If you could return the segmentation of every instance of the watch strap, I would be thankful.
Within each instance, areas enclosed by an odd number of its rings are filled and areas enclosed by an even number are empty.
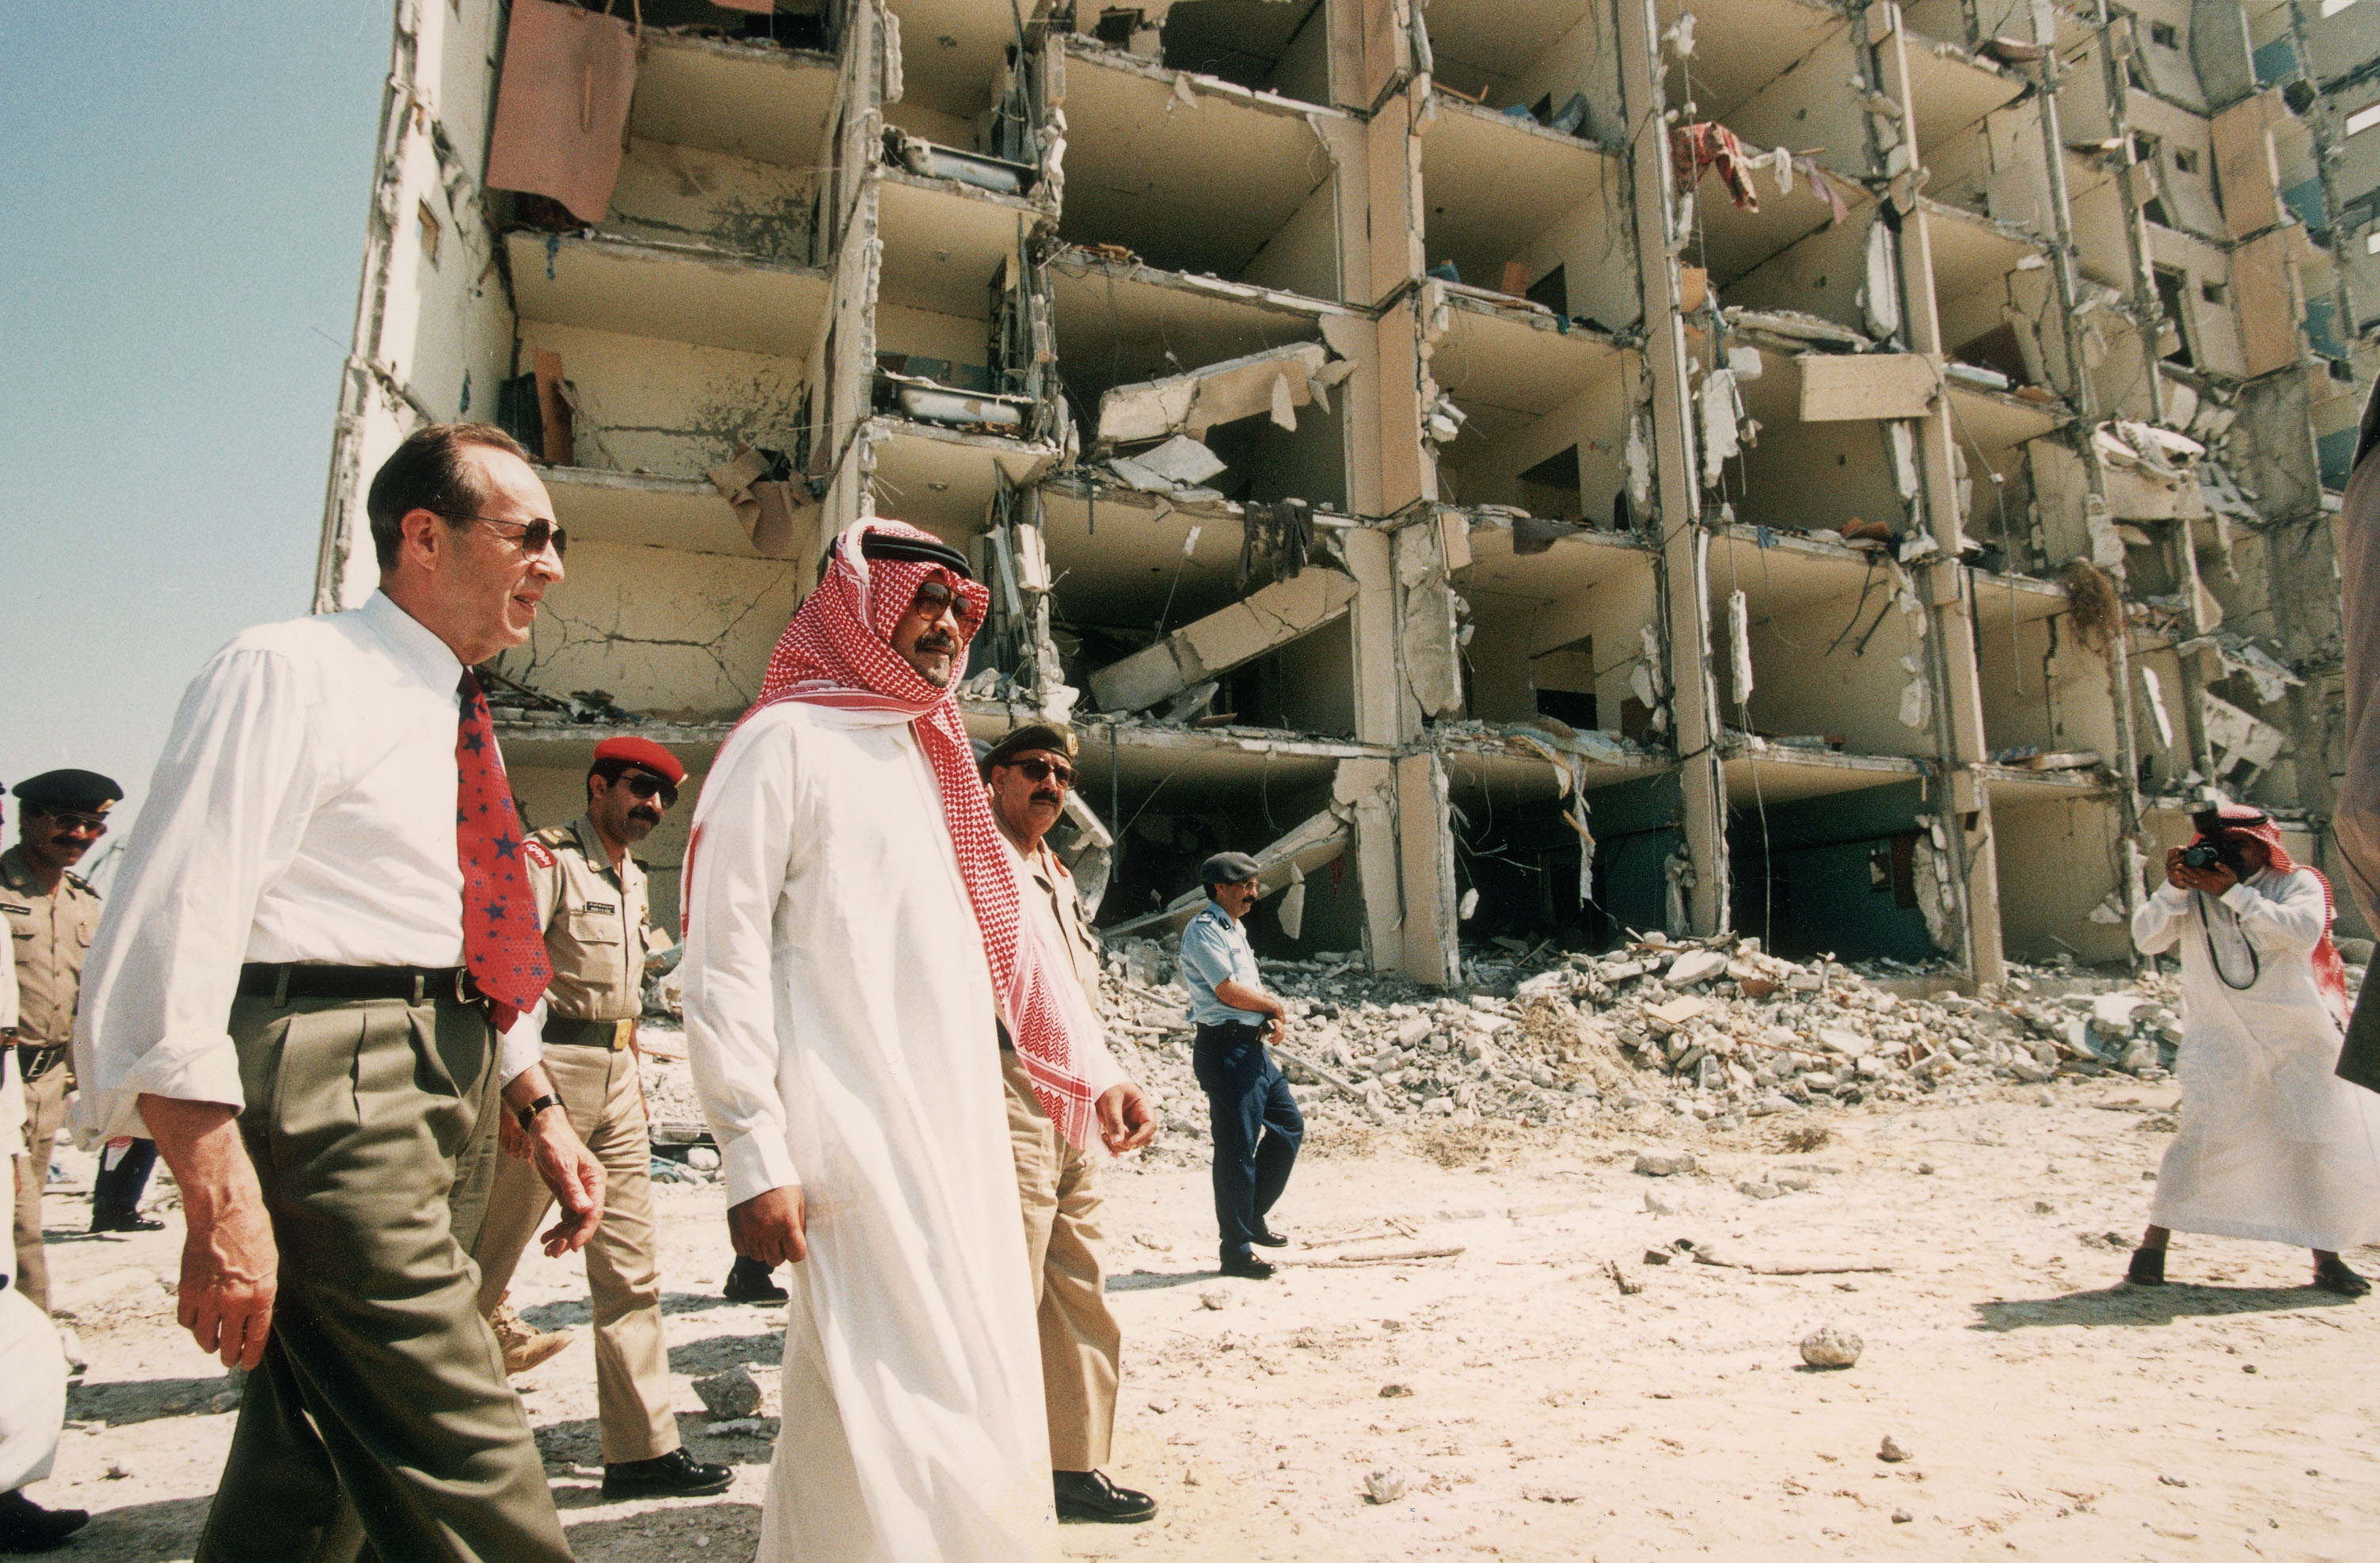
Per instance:
[[[538,1115],[549,1108],[559,1108],[563,1106],[562,1099],[556,1095],[549,1093],[539,1097],[520,1108],[516,1116],[524,1133],[534,1133],[534,1123]]]

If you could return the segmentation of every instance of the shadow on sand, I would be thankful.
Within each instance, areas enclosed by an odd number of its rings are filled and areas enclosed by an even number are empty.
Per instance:
[[[1972,1328],[2001,1332],[2026,1327],[2070,1326],[2165,1326],[2179,1318],[2281,1312],[2354,1305],[2352,1301],[2308,1285],[2289,1288],[2238,1288],[2172,1283],[2158,1288],[2125,1285],[2035,1300],[2001,1301],[1973,1304],[1978,1316]]]

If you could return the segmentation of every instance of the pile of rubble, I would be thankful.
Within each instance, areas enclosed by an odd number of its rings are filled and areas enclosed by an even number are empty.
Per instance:
[[[1365,973],[1360,956],[1327,953],[1304,962],[1260,962],[1266,984],[1287,1000],[1294,1019],[1277,1052],[1310,1119],[1378,1123],[1499,1121],[1538,1126],[1657,1105],[1721,1128],[1758,1116],[2120,1071],[2151,1081],[2167,1076],[2181,1033],[2174,981],[2160,975],[2128,984],[2085,975],[2018,971],[1999,997],[1966,998],[1937,977],[1870,975],[1836,962],[1796,963],[1765,953],[1755,939],[1639,942],[1600,956],[1560,952],[1465,962],[1466,991],[1435,994],[1399,975]],[[1168,945],[1132,939],[1111,944],[1102,997],[1118,1060],[1152,1096],[1169,1132],[1204,1135],[1203,1097],[1192,1074],[1186,1002]]]

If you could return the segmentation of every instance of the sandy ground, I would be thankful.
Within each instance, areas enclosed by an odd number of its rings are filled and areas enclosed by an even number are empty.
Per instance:
[[[1065,1527],[1067,1556],[1184,1558],[1635,1558],[1699,1549],[1723,1557],[2365,1558],[2380,1534],[2380,1424],[2370,1366],[2380,1354],[2380,1300],[2355,1305],[2307,1288],[2304,1254],[2263,1244],[2180,1238],[2164,1290],[2115,1288],[2170,1124],[2171,1091],[2113,1080],[1949,1105],[1882,1106],[1826,1119],[1832,1139],[1797,1155],[1785,1145],[1795,1120],[1681,1142],[1673,1120],[1646,1112],[1647,1133],[1403,1135],[1313,1146],[1277,1217],[1297,1260],[1459,1246],[1453,1257],[1289,1271],[1271,1283],[1223,1281],[1213,1273],[1203,1165],[1175,1161],[1110,1175],[1110,1254],[1127,1351],[1114,1476],[1156,1494],[1164,1512],[1144,1527]],[[141,1563],[188,1557],[232,1427],[222,1372],[171,1324],[178,1229],[128,1239],[69,1236],[85,1206],[61,1192],[52,1197],[53,1267],[89,1359],[54,1478],[30,1496],[99,1512],[67,1557]],[[681,1427],[697,1452],[737,1466],[736,1485],[720,1499],[621,1505],[601,1502],[586,1303],[575,1266],[532,1257],[515,1293],[532,1319],[581,1339],[521,1386],[575,1548],[587,1560],[750,1557],[766,1479],[768,1436],[713,1436],[683,1386]],[[749,1363],[776,1410],[774,1314],[717,1299],[728,1258],[715,1187],[662,1187],[672,1367],[689,1377]],[[1858,1365],[1827,1373],[1802,1366],[1795,1342],[1828,1322],[1864,1338]],[[1691,1262],[1678,1240],[1735,1259],[1890,1266],[1889,1270],[1791,1276]],[[1684,1143],[1702,1156],[1699,1172],[1658,1180],[1633,1172],[1636,1150]],[[1368,1502],[1366,1474],[1401,1473],[1402,1496]],[[1625,1295],[1607,1266],[1615,1259],[1642,1291]],[[1888,1434],[1912,1458],[1877,1458]]]

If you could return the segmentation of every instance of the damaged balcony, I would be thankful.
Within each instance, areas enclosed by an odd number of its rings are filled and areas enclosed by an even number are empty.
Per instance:
[[[1244,88],[1220,79],[1173,72],[1122,53],[1068,41],[1062,111],[1067,121],[1066,185],[1059,234],[1070,245],[1127,252],[1160,269],[1216,276],[1330,301],[1342,299],[1340,209],[1332,138],[1354,146],[1360,127],[1339,112]]]
[[[1343,403],[1332,392],[1354,368],[1329,346],[1334,335],[1352,349],[1363,344],[1369,322],[1355,312],[1282,292],[1161,271],[1078,249],[1065,249],[1048,264],[1061,373],[1082,447],[1106,461],[1099,473],[1196,507],[1219,499],[1237,503],[1296,499],[1343,512],[1348,490]],[[1131,459],[1159,443],[1195,464],[1157,472]],[[1286,406],[1275,412],[1274,382],[1286,385]],[[1208,454],[1197,457],[1185,442],[1204,442]]]
[[[1624,143],[1618,74],[1619,45],[1610,11],[1584,0],[1436,0],[1423,12],[1432,55],[1431,67],[1438,86],[1498,113],[1519,113],[1536,124],[1611,146]]]
[[[1908,771],[1905,757],[1934,757],[1938,751],[1925,618],[1914,581],[1882,543],[1791,536],[1739,524],[1713,536],[1708,574],[1715,679],[1728,730],[1730,795],[1783,786],[1789,797],[1864,787]]]
[[[1427,374],[1453,407],[1431,409],[1441,502],[1517,509],[1542,519],[1628,529],[1628,456],[1635,358],[1598,330],[1578,324],[1543,305],[1431,279],[1422,289],[1420,309]]]
[[[1421,195],[1425,257],[1432,277],[1492,294],[1534,301],[1558,316],[1607,333],[1631,327],[1641,316],[1625,178],[1617,157],[1597,144],[1527,118],[1502,115],[1443,93],[1433,100],[1437,117],[1421,138]]]
[[[1517,735],[1520,751],[1568,767],[1587,789],[1635,774],[1645,752],[1666,748],[1670,738],[1661,727],[1666,673],[1658,631],[1657,554],[1637,537],[1490,514],[1468,527],[1468,564],[1454,571],[1454,587],[1469,608],[1471,636],[1463,649],[1465,715],[1488,728],[1490,744]],[[1552,737],[1522,730],[1550,718]]]
[[[627,124],[630,139],[671,144],[801,172],[815,171],[827,161],[826,133],[839,77],[835,55],[752,39],[726,39],[656,28],[647,31]]]
[[[1970,573],[1979,692],[1985,728],[1985,751],[1993,761],[1981,769],[1994,806],[2052,800],[2106,790],[2116,769],[2120,743],[2110,697],[2105,641],[2095,617],[2079,627],[2068,588],[2056,582],[1977,570]],[[2086,619],[2101,605],[2086,598]]]
[[[1337,555],[1332,531],[1351,524],[1338,518],[1270,507],[1189,506],[1139,491],[1093,487],[1086,478],[1043,483],[1039,496],[1053,588],[1051,627],[1071,684],[1087,691],[1086,706],[1116,720],[1212,728],[1259,729],[1347,737],[1355,732],[1352,611],[1357,587]],[[1301,569],[1269,549],[1302,527],[1311,537],[1312,553]],[[1243,558],[1255,551],[1255,570],[1243,579]]]
[[[1037,481],[1062,459],[1059,406],[1035,345],[1049,333],[1046,282],[1029,256],[1028,225],[1005,214],[975,236],[984,242],[972,250],[954,237],[937,250],[913,248],[940,242],[930,236],[886,229],[871,323],[874,369],[868,381],[868,411],[857,442],[861,477],[870,487],[878,511],[937,531],[954,542],[986,526],[996,495]],[[1009,223],[1004,248],[991,247],[1001,223]],[[891,205],[897,176],[886,174],[883,194]]]

